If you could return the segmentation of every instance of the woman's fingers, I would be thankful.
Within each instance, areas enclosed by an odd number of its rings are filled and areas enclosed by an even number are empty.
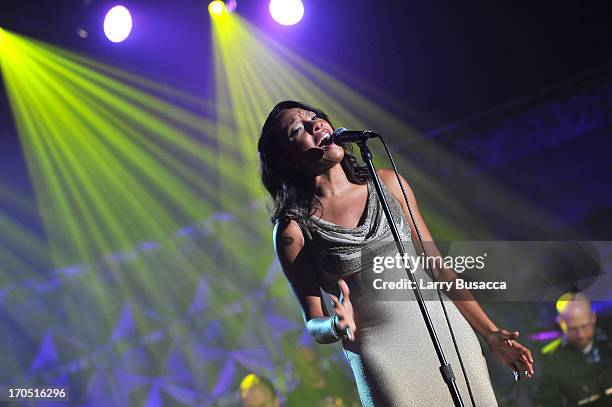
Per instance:
[[[343,279],[339,279],[338,282],[341,291],[340,302],[345,308],[346,312],[352,316],[353,316],[353,308],[350,299],[350,290],[347,284]]]
[[[533,365],[534,361],[532,355],[529,349],[517,342],[514,345],[515,349],[521,353],[521,355],[524,355],[529,363]]]
[[[521,372],[525,373],[525,375],[531,378],[532,377],[534,373],[532,365],[522,360],[518,361],[514,364],[514,365],[519,368]]]
[[[507,365],[515,371],[519,371],[524,373],[531,378],[534,374],[533,364],[530,360],[528,355],[520,351],[518,347],[522,348],[526,350],[522,345],[516,343],[517,348],[513,349],[512,354],[508,356],[508,361]]]
[[[530,374],[533,370],[531,363],[528,362],[523,356],[524,355],[520,355],[518,360],[516,364],[518,364],[522,371],[526,371]]]
[[[518,331],[499,330],[494,333],[488,340],[491,347],[497,354],[501,361],[515,372],[515,379],[519,381],[521,372],[528,377],[533,377],[534,373],[533,364],[533,358],[530,350],[517,341],[520,334]]]
[[[526,366],[532,365],[531,364],[527,358],[524,354],[521,354],[520,357],[522,363]]]
[[[338,317],[338,322],[339,328],[343,331],[348,327],[349,330],[348,335],[349,340],[354,341],[355,339],[356,326],[354,322],[351,310],[349,310],[346,303],[344,304],[334,295],[330,295],[331,300],[334,304],[334,309],[335,313]],[[350,302],[348,305],[350,306]]]
[[[340,289],[342,294],[343,302],[350,302],[349,295],[350,297],[350,290],[347,284],[343,279],[339,279],[338,282]]]
[[[526,370],[529,377],[533,376],[534,372],[533,365],[524,354],[521,354],[521,363],[525,366],[525,370]]]
[[[342,305],[339,300],[335,295],[330,295],[330,297],[334,305],[334,309],[335,307],[336,309]]]
[[[512,342],[512,341],[516,340],[519,336],[520,335],[518,331],[511,332],[507,330],[504,329],[504,330],[499,331],[502,336],[504,339],[504,340]]]
[[[345,314],[345,307],[335,295],[330,295],[330,297],[333,303],[334,307],[334,313],[341,319],[343,319]]]
[[[335,295],[330,295],[330,297],[333,303],[334,307],[335,314],[336,314],[340,317],[344,317],[345,311],[345,307]]]
[[[529,349],[521,345],[521,346],[523,349],[522,351],[525,355],[531,364],[535,363],[534,362],[534,360],[532,354]]]

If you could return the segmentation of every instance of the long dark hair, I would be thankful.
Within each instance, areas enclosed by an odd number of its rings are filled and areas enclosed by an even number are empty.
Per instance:
[[[313,198],[321,204],[315,196],[315,188],[314,179],[291,168],[287,165],[283,165],[282,160],[284,156],[279,146],[280,134],[281,129],[278,122],[281,114],[287,109],[298,108],[312,112],[332,125],[329,117],[321,110],[296,101],[284,101],[277,104],[272,110],[264,123],[258,144],[258,148],[260,163],[260,171],[262,183],[273,199],[273,206],[270,210],[272,223],[287,217],[306,224],[310,223],[309,217],[314,213]],[[367,168],[358,163],[347,143],[342,145],[345,151],[344,157],[340,163],[349,181],[356,184],[365,184],[370,177]]]

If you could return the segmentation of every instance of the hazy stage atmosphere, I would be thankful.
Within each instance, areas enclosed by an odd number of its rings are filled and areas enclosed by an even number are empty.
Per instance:
[[[359,396],[341,344],[317,344],[308,332],[272,245],[271,201],[259,176],[258,142],[266,116],[279,101],[296,100],[325,111],[334,127],[373,130],[384,136],[402,176],[410,183],[424,218],[447,261],[468,281],[481,305],[497,324],[520,332],[519,341],[533,352],[535,377],[518,380],[482,346],[499,406],[537,407],[545,392],[591,407],[612,405],[612,379],[594,372],[612,371],[612,341],[612,308],[612,11],[609,1],[553,2],[298,0],[57,1],[2,0],[0,14],[0,404],[57,406],[247,406],[246,393],[259,385],[281,406],[360,406]],[[566,397],[563,383],[551,391],[552,372],[546,355],[566,345],[597,357],[586,360],[597,377]],[[587,323],[572,325],[562,293],[580,292],[592,301]],[[369,279],[388,290],[411,289],[402,276],[385,279],[383,271],[397,264],[381,258]],[[10,389],[66,389],[66,396],[15,398]],[[369,140],[377,168],[392,168],[379,141]],[[581,375],[568,380],[581,385]],[[352,152],[361,161],[357,145]]]

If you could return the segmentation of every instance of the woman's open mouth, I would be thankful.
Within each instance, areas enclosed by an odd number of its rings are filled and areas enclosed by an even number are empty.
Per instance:
[[[324,147],[328,146],[332,144],[332,138],[330,134],[331,133],[327,133],[323,135],[319,143],[319,147]]]

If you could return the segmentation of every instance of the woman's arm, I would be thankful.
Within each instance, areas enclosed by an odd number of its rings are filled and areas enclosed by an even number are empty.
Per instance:
[[[336,331],[342,332],[347,326],[355,333],[355,326],[352,316],[352,310],[347,307],[350,303],[341,304],[336,297],[332,296],[335,311],[338,316],[338,326],[334,328],[334,320],[325,314],[319,285],[316,275],[303,250],[304,244],[304,238],[298,223],[292,220],[278,221],[274,228],[273,237],[275,250],[281,264],[284,273],[300,306],[307,330],[316,341],[323,344],[337,342],[339,338]],[[340,282],[341,288],[345,294],[345,298],[348,298],[346,283]]]
[[[519,370],[528,370],[529,376],[533,374],[533,359],[530,351],[515,341],[520,333],[500,329],[491,321],[482,308],[476,301],[468,289],[456,289],[454,283],[448,295],[475,331],[482,336],[495,354],[507,365],[515,370],[516,364],[520,362],[524,368]],[[427,256],[437,257],[441,255],[420,213],[414,193],[405,179],[400,176],[414,219],[413,223],[395,174],[392,170],[379,170],[378,175],[401,205],[409,224],[411,235],[416,238],[415,221],[426,248],[421,247],[417,239],[412,239],[417,253],[423,253]],[[458,277],[452,269],[445,268],[441,270],[433,270],[436,281],[453,281]],[[509,345],[507,349],[499,345]],[[515,360],[517,353],[519,358]]]

